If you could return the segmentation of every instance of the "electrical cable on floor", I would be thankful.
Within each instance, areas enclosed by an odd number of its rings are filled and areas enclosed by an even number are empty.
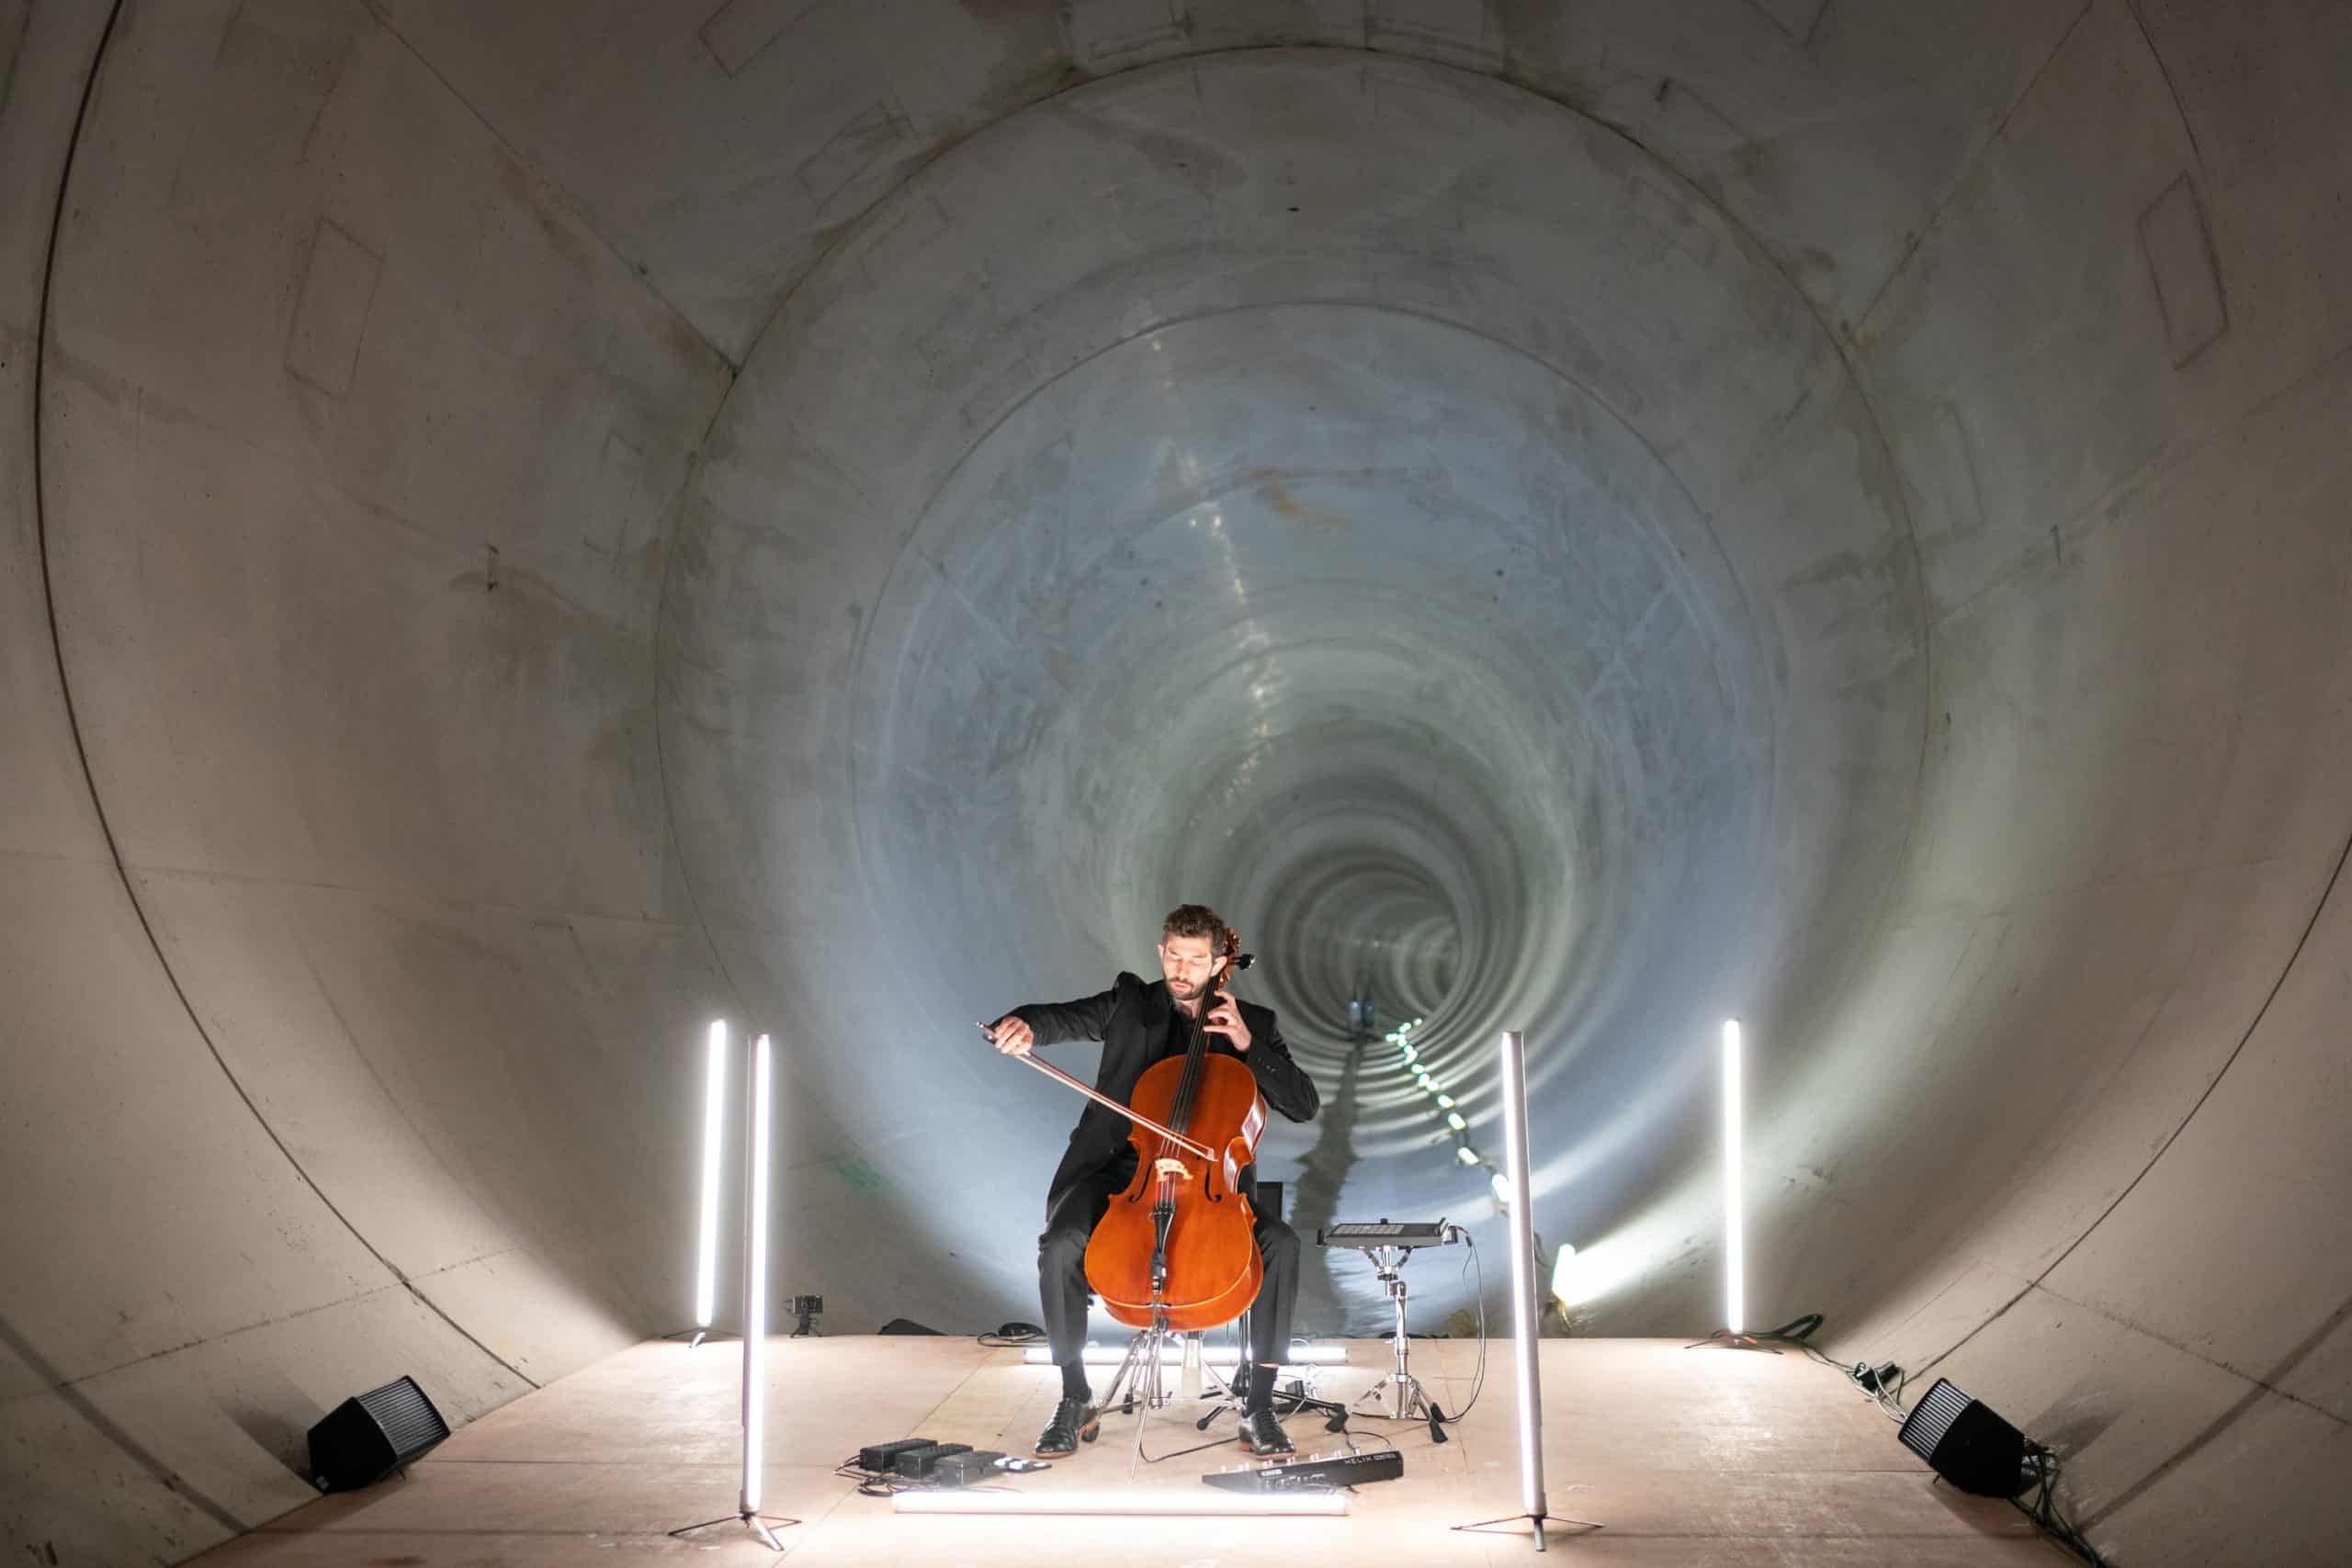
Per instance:
[[[1465,1229],[1459,1232],[1469,1252],[1469,1264],[1476,1267],[1476,1299],[1477,1303],[1477,1325],[1478,1353],[1470,1396],[1462,1408],[1450,1416],[1442,1417],[1442,1423],[1450,1425],[1462,1421],[1476,1405],[1483,1389],[1487,1368],[1488,1345],[1483,1288],[1483,1268],[1475,1241]]]
[[[2030,1505],[2014,1497],[2007,1499],[2046,1534],[2093,1568],[2106,1568],[2105,1559],[2062,1511],[2054,1492],[2061,1469],[2060,1457],[2044,1446],[2029,1440],[2027,1457],[2029,1471],[2035,1478],[2035,1499]]]
[[[1024,1324],[1007,1324],[993,1331],[984,1331],[975,1336],[976,1342],[983,1348],[1023,1348],[1046,1342],[1044,1331]]]
[[[834,1472],[839,1478],[855,1481],[857,1495],[873,1497],[888,1497],[899,1491],[908,1489],[908,1483],[901,1478],[884,1472],[866,1471],[858,1462],[858,1456],[852,1455],[838,1465]]]
[[[1360,1436],[1377,1439],[1387,1446],[1388,1450],[1402,1453],[1402,1450],[1390,1434],[1375,1429],[1365,1429],[1361,1432],[1351,1427],[1343,1432],[1348,1440],[1347,1448],[1351,1453],[1357,1451],[1355,1439]]]

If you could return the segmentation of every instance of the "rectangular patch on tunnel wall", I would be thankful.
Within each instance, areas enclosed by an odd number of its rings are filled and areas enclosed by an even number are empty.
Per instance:
[[[1079,63],[1090,66],[1114,62],[1126,65],[1160,46],[1181,45],[1186,39],[1188,24],[1187,0],[1071,0],[1067,8],[1067,27],[1072,55]]]
[[[24,38],[29,26],[30,0],[0,0],[0,106],[12,101],[9,96]]]
[[[627,554],[639,509],[643,488],[644,460],[641,449],[616,431],[607,434],[600,461],[594,504],[597,514],[590,534],[592,547],[616,559]]]
[[[874,103],[844,124],[827,142],[799,166],[796,175],[805,191],[823,208],[885,157],[898,149],[909,135],[909,123],[893,103],[886,99]]]
[[[1916,521],[1924,535],[1973,534],[1984,525],[1984,507],[1975,465],[1967,433],[1954,406],[1940,401],[1917,424],[1899,429],[1894,436],[1899,464],[1910,489]]]
[[[1801,46],[1807,42],[1827,4],[1827,0],[1748,0],[1752,6],[1766,16],[1793,41]]]
[[[339,397],[348,392],[382,264],[380,258],[331,220],[322,219],[318,226],[298,298],[284,358],[287,370],[320,389]]]
[[[1365,21],[1367,42],[1376,48],[1386,42],[1401,43],[1440,58],[1485,66],[1500,65],[1503,55],[1501,33],[1491,14],[1491,0],[1368,0]]]
[[[980,389],[964,401],[959,412],[965,427],[978,431],[991,426],[1000,415],[1036,381],[1035,356],[1024,348],[1007,364],[994,370]]]
[[[2140,236],[2152,271],[2175,367],[2184,366],[2226,329],[2226,311],[2212,248],[2196,190],[2186,175],[2181,175],[2143,211],[2139,220]]]
[[[1660,81],[1652,96],[1656,113],[1650,134],[1659,148],[1710,159],[1724,156],[1753,143],[1755,139],[1713,101],[1682,81],[1669,78]]]
[[[811,7],[816,0],[729,0],[707,18],[697,32],[705,45],[729,78],[739,73]]]

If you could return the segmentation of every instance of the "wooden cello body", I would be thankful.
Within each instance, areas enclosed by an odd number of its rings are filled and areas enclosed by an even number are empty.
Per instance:
[[[1237,1186],[1240,1169],[1251,1164],[1266,1114],[1253,1076],[1238,1056],[1207,1053],[1197,1032],[1186,1055],[1164,1059],[1144,1071],[1128,1100],[1132,1109],[1214,1152],[1211,1160],[1188,1153],[1139,1123],[1130,1129],[1138,1168],[1127,1189],[1114,1198],[1092,1234],[1085,1257],[1086,1274],[1107,1315],[1132,1327],[1152,1326],[1157,1307],[1162,1327],[1182,1331],[1205,1330],[1230,1323],[1255,1302],[1262,1280],[1262,1263],[1254,1237],[1255,1215]],[[1164,1235],[1165,1276],[1154,1292],[1155,1261]]]

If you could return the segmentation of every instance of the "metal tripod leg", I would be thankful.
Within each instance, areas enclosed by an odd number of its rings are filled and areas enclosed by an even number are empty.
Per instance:
[[[1134,1335],[1126,1353],[1105,1393],[1101,1407],[1105,1411],[1121,1404],[1133,1407],[1136,1416],[1134,1463],[1143,1462],[1143,1434],[1151,1411],[1170,1402],[1173,1397],[1168,1387],[1163,1358],[1166,1348],[1181,1339],[1181,1334],[1166,1325],[1164,1314],[1155,1310],[1154,1324]]]
[[[1395,1368],[1353,1402],[1353,1408],[1387,1392],[1389,1410],[1367,1412],[1391,1420],[1430,1419],[1433,1406],[1420,1382],[1408,1370],[1408,1289],[1400,1272],[1411,1248],[1382,1247],[1371,1251],[1377,1276],[1385,1286],[1395,1313],[1392,1343]]]
[[[1166,1401],[1161,1381],[1160,1358],[1167,1333],[1157,1325],[1137,1331],[1131,1339],[1127,1350],[1105,1391],[1100,1408],[1107,1411],[1124,1401],[1141,1404],[1145,1410]]]

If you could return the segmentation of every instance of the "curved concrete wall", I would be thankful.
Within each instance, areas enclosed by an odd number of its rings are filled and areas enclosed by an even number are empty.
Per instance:
[[[1268,1145],[1299,1219],[1431,1210],[1490,1226],[1491,1032],[1532,1031],[1542,1232],[1580,1248],[1569,1292],[1593,1332],[1696,1333],[1714,1325],[1712,1024],[1736,1010],[1753,1042],[1751,1316],[1828,1312],[1834,1349],[1945,1371],[2070,1455],[2072,1497],[2122,1562],[2332,1561],[2352,1538],[2330,1489],[2352,1400],[2342,1144],[2352,682],[2346,168],[2352,18],[2326,6],[1708,5],[854,6],[127,4],[2,17],[7,525],[0,694],[6,1146],[0,1153],[0,1533],[65,1562],[170,1561],[294,1503],[300,1427],[351,1389],[413,1370],[461,1419],[683,1316],[696,1030],[714,1010],[775,1028],[788,1055],[781,1268],[852,1328],[899,1313],[964,1329],[1028,1314],[1035,1208],[1069,1106],[965,1043],[969,1019],[1146,964],[1156,914],[1181,897],[1216,900],[1266,955],[1258,978],[1331,1106]],[[1457,1141],[1386,1050],[1350,1053],[1343,1010],[1360,987],[1411,1014],[1469,1125]],[[1312,1326],[1358,1324],[1368,1300],[1344,1263],[1310,1274]]]

